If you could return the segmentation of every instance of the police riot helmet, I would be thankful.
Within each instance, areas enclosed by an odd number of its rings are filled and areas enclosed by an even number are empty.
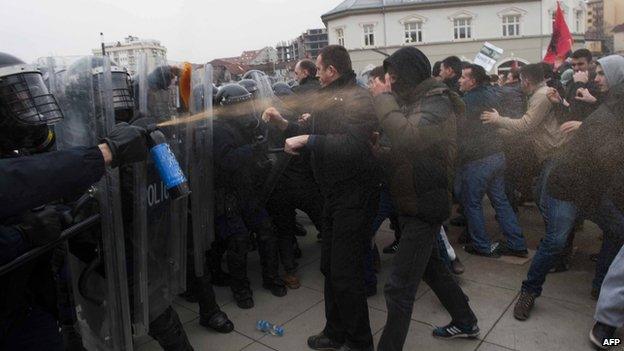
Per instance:
[[[255,69],[248,71],[242,76],[242,79],[254,79],[254,77],[262,76],[266,76],[266,73],[262,71]]]
[[[41,72],[33,66],[27,65],[23,61],[12,55],[0,52],[0,152],[4,153],[16,150],[27,150],[31,152],[41,152],[46,150],[54,143],[54,135],[47,126],[53,124],[62,120],[63,114],[55,97],[49,91],[43,80]]]
[[[273,91],[276,96],[285,96],[292,95],[293,93],[292,89],[287,83],[281,82],[276,82],[278,83],[274,83],[272,87]]]
[[[221,87],[218,92],[216,96],[216,100],[219,105],[225,106],[232,105],[252,100],[252,94],[246,89],[242,86],[238,84],[229,84]]]
[[[260,119],[251,94],[243,86],[236,84],[228,84],[220,88],[218,93],[216,99],[221,108],[219,108],[217,115],[225,118],[238,124],[247,129],[256,129],[260,124]]]
[[[242,80],[238,82],[238,84],[245,88],[249,93],[251,93],[253,98],[256,98],[258,94],[258,85],[256,81],[252,79],[242,79]]]

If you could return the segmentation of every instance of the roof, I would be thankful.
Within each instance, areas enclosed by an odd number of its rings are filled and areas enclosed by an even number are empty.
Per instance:
[[[216,59],[209,62],[213,67],[216,66],[221,66],[226,68],[231,74],[238,75],[244,74],[248,69],[248,67],[244,65],[236,63],[234,63],[221,59]]]
[[[620,24],[616,26],[612,29],[612,32],[617,33],[624,32],[624,23]]]
[[[360,10],[359,11],[380,9],[384,8],[388,10],[392,10],[403,7],[411,7],[423,5],[436,5],[434,4],[446,5],[454,3],[465,3],[469,1],[475,1],[473,0],[345,0],[332,10],[320,16],[324,21],[326,17],[333,17],[333,16]]]

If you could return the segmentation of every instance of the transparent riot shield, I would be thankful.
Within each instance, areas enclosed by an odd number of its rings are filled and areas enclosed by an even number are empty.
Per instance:
[[[191,94],[189,107],[191,115],[204,114],[204,118],[200,118],[186,125],[187,139],[191,141],[188,151],[188,171],[191,189],[191,206],[193,245],[194,250],[193,254],[195,273],[198,278],[204,275],[204,262],[207,245],[214,240],[214,210],[212,140],[212,83],[213,71],[211,65],[207,64],[201,68],[194,70],[191,77]]]
[[[119,173],[117,169],[107,168],[105,175],[93,188],[97,204],[95,211],[99,211],[101,218],[101,228],[93,233],[74,240],[70,247],[68,258],[77,317],[84,347],[89,350],[132,350],[132,335],[130,319],[130,309],[127,276]],[[77,60],[64,70],[59,70],[54,83],[58,92],[57,98],[65,115],[64,120],[55,127],[58,149],[64,149],[79,146],[96,146],[100,139],[108,134],[115,122],[113,98],[114,94],[111,64],[108,58],[94,57],[84,57]]]
[[[149,331],[149,323],[162,314],[172,302],[175,296],[185,290],[186,266],[186,198],[174,199],[170,197],[152,159],[148,157],[147,161],[133,165],[132,172],[133,219],[131,233],[133,257],[133,312],[132,317],[135,338],[143,336]],[[140,55],[137,64],[137,72],[133,82],[137,110],[136,123],[145,125],[158,124],[175,121],[176,111],[172,104],[170,84],[176,79],[169,66],[155,62],[149,62],[146,55]],[[178,150],[180,142],[176,126],[165,126],[161,128],[173,150]]]

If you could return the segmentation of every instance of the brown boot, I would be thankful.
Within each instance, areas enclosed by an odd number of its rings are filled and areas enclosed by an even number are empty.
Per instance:
[[[293,274],[286,274],[283,278],[283,280],[286,286],[290,289],[296,289],[300,288],[301,285],[298,277],[297,277]]]

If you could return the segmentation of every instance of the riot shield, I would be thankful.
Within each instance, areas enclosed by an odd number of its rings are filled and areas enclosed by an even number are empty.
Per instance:
[[[130,192],[133,197],[133,217],[131,238],[133,255],[133,312],[132,317],[135,338],[143,336],[149,331],[149,323],[162,314],[172,302],[174,297],[185,290],[186,258],[186,214],[187,198],[173,200],[169,195],[153,161],[150,157],[148,160],[132,166],[132,188]],[[146,54],[138,56],[137,72],[133,82],[137,110],[136,123],[150,124],[167,122],[175,118],[175,109],[172,105],[170,84],[176,79],[166,63],[148,62]],[[174,150],[179,150],[178,132],[174,126],[162,128],[168,142]]]
[[[97,231],[91,236],[85,236],[71,244],[68,259],[78,323],[84,346],[89,350],[132,350],[132,334],[130,320],[130,309],[125,254],[125,248],[119,176],[118,170],[108,168],[104,176],[93,188],[94,195],[97,200],[97,209],[101,216],[101,232]],[[65,70],[59,70],[53,87],[66,118],[55,127],[58,149],[64,149],[79,146],[96,146],[115,124],[114,103],[113,71],[120,72],[114,68],[108,58],[94,57],[84,57],[77,60]]]
[[[204,275],[204,263],[207,247],[214,239],[214,210],[212,142],[212,93],[213,86],[212,82],[213,72],[211,65],[207,64],[201,68],[193,71],[191,77],[191,94],[189,107],[191,114],[205,113],[206,117],[193,122],[186,125],[187,139],[191,141],[188,149],[188,173],[192,190],[191,197],[191,206],[193,245],[194,250],[193,254],[195,273],[198,278]]]

